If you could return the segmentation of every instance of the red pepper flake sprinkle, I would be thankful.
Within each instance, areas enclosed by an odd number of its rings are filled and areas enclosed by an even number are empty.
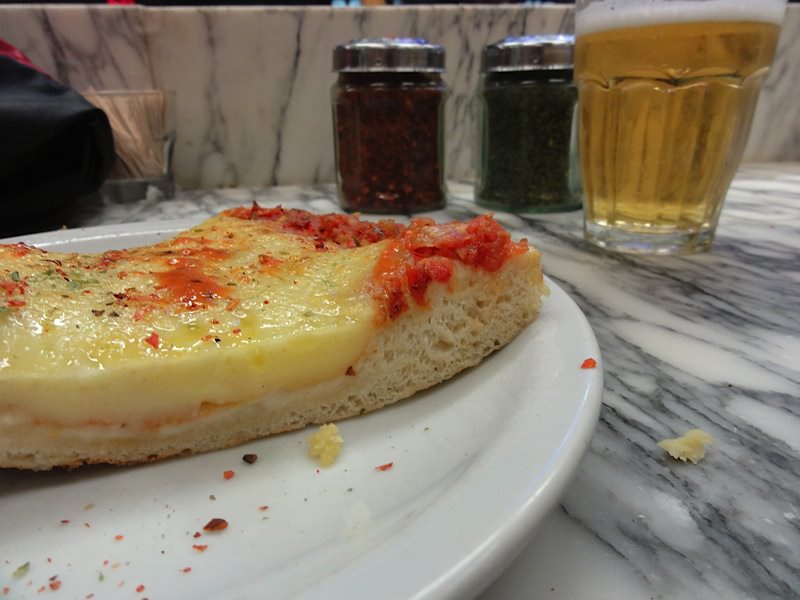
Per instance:
[[[140,584],[135,588],[137,593],[140,593],[144,591],[145,590],[145,586],[142,584]]]
[[[45,591],[46,589],[47,588],[43,585],[36,591],[39,593],[41,593]]]
[[[48,584],[50,589],[56,591],[54,590],[58,590],[61,586],[62,585],[60,581],[56,579],[52,581]]]
[[[348,366],[345,374],[347,376],[354,376],[357,374],[356,373],[352,366]]]
[[[232,332],[234,335],[238,335],[241,334],[241,329],[239,328],[234,328],[232,331]]]
[[[202,534],[198,531],[194,533],[193,538],[198,538],[202,536]]]
[[[235,475],[235,471],[231,470],[228,470],[224,471],[223,476],[225,480],[229,480],[233,478]]]
[[[70,522],[70,520],[68,519],[63,519],[59,522],[63,525],[69,524]]]
[[[250,464],[254,464],[258,459],[258,455],[253,453],[249,453],[244,455],[243,456],[242,458],[245,463]]]
[[[188,573],[192,571],[192,568],[190,567],[185,567],[181,569],[181,572],[186,573]]]
[[[204,531],[222,531],[228,527],[228,523],[225,519],[219,518],[212,518],[203,528]]]
[[[114,539],[117,541],[122,541],[124,538],[124,536],[120,534],[116,534]]]
[[[94,593],[90,593],[85,596],[85,598],[86,600],[90,600],[94,598]]]
[[[259,507],[259,511],[265,512],[264,511],[268,510],[269,506],[267,505],[263,505]]]
[[[157,333],[151,332],[150,336],[146,337],[144,341],[155,349],[159,349],[160,339]]]
[[[10,589],[8,586],[4,586],[2,590],[2,591],[4,595],[8,595],[10,593]]]
[[[375,467],[376,472],[377,471],[386,471],[390,470],[393,466],[393,462],[391,462]]]
[[[580,369],[592,369],[596,368],[597,364],[596,360],[593,358],[586,358],[581,365]]]
[[[192,548],[200,552],[204,552],[208,547],[208,545],[200,544],[196,544],[192,545]]]

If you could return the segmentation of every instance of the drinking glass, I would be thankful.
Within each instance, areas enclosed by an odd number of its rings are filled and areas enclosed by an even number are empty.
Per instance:
[[[657,254],[687,253],[710,249],[725,196],[742,156],[762,83],[773,60],[786,0],[576,0],[575,76],[579,91],[580,156],[584,186],[584,236],[590,243],[618,251]]]

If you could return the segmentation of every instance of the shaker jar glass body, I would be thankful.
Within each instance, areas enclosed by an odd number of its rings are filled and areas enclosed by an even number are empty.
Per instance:
[[[439,73],[391,72],[342,72],[332,90],[337,186],[340,203],[347,210],[381,213],[409,213],[439,209],[445,206],[444,153],[444,104],[448,90]]]
[[[478,114],[478,142],[475,197],[478,204],[512,212],[551,212],[578,209],[581,205],[581,191],[576,132],[577,94],[572,78],[574,39],[571,35],[536,35],[532,36],[511,36],[486,46],[482,54],[481,83],[477,94]]]
[[[478,94],[478,115],[479,143],[477,172],[476,201],[483,206],[516,212],[548,212],[578,209],[581,205],[581,186],[576,136],[577,93],[568,69],[545,71],[530,70],[489,72],[483,75]]]
[[[444,161],[444,103],[448,91],[441,77],[444,67],[444,47],[417,38],[372,38],[357,40],[336,46],[333,55],[333,69],[339,73],[332,95],[336,164],[337,190],[342,207],[348,210],[379,213],[410,213],[435,210],[445,206]]]

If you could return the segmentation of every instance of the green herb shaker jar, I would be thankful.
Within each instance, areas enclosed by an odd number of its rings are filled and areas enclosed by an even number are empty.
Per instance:
[[[333,69],[339,73],[332,92],[337,191],[341,206],[347,210],[375,213],[413,213],[444,208],[446,201],[444,170],[444,105],[448,89],[442,78],[445,55],[444,48],[421,39],[399,38],[361,39],[335,47],[333,55]]]
[[[482,77],[477,95],[479,143],[476,177],[475,198],[479,205],[512,212],[553,212],[580,209],[582,194],[577,149],[577,91],[572,79],[574,38],[566,35],[507,37],[485,48],[482,57]]]

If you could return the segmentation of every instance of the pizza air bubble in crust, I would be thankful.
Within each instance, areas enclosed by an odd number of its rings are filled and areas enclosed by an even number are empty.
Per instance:
[[[0,467],[39,469],[95,463],[130,464],[230,447],[263,436],[364,414],[413,395],[472,366],[507,343],[536,318],[545,289],[538,253],[524,241],[516,242],[489,215],[447,225],[420,218],[405,226],[392,221],[366,222],[353,215],[316,215],[303,211],[254,206],[227,211],[169,240],[147,247],[96,254],[51,253],[22,244],[0,245]]]

